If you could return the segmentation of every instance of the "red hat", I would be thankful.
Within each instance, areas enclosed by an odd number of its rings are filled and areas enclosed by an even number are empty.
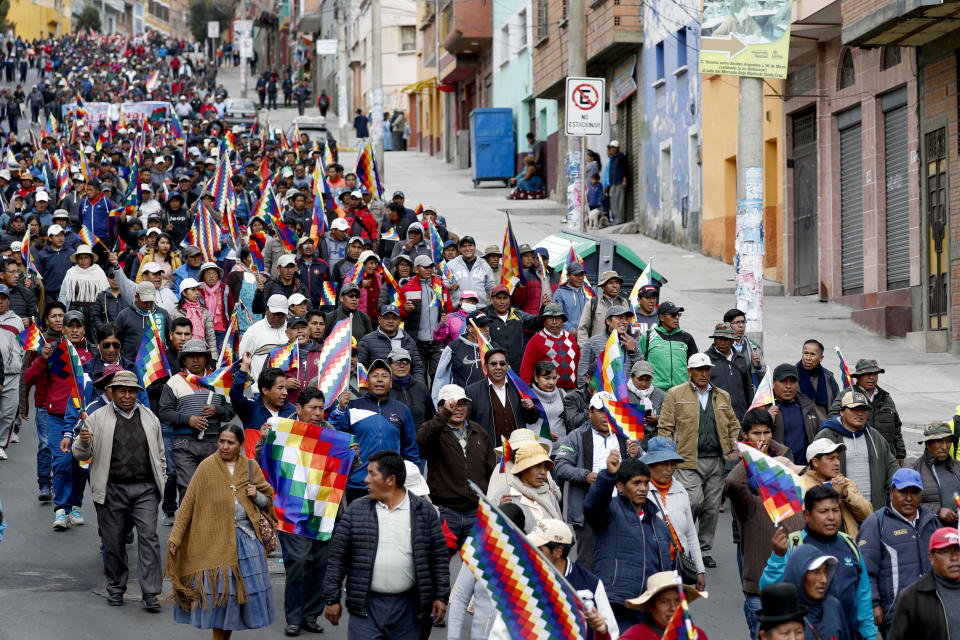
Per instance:
[[[491,298],[501,292],[509,294],[510,293],[508,287],[505,285],[501,284],[496,286],[495,286],[491,292]]]
[[[954,546],[960,546],[960,533],[956,528],[948,527],[942,527],[935,531],[930,540],[929,551],[946,548]]]
[[[123,367],[115,363],[105,364],[101,377],[94,382],[94,387],[103,390],[115,374],[125,370]]]

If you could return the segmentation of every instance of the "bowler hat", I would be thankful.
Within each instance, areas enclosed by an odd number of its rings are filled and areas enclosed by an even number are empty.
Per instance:
[[[808,612],[808,607],[799,604],[797,589],[792,583],[782,582],[769,585],[763,588],[760,593],[761,603],[761,609],[755,612],[755,617],[758,622],[777,624],[793,621],[802,621]]]

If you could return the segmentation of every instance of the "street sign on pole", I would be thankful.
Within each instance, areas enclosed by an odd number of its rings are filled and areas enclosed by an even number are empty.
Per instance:
[[[567,77],[566,82],[565,134],[569,136],[591,136],[603,134],[605,79],[599,78]]]
[[[252,32],[252,28],[253,24],[251,20],[234,20],[234,33],[238,39],[244,36],[250,36]]]
[[[239,38],[240,57],[244,59],[249,59],[253,57],[253,39],[248,35],[244,35]]]
[[[316,43],[316,53],[319,55],[335,55],[338,51],[338,43],[337,39],[319,39]]]
[[[207,30],[207,37],[210,39],[218,39],[220,35],[220,27],[219,22],[215,21],[208,21]]]

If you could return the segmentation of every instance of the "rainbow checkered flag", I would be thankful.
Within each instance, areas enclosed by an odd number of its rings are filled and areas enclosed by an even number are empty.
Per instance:
[[[805,487],[799,476],[782,463],[747,444],[738,441],[738,448],[746,469],[747,476],[751,486],[758,491],[762,499],[764,507],[774,524],[778,525],[781,521],[802,511]]]
[[[368,388],[368,372],[366,368],[362,363],[358,362],[357,365],[357,389],[364,389]]]
[[[847,365],[838,346],[834,347],[839,360],[843,379],[844,389],[853,387],[854,382]]]
[[[352,335],[351,318],[347,317],[336,324],[324,342],[319,356],[320,372],[317,386],[324,394],[326,408],[333,404],[342,393],[347,389],[350,375],[351,339]]]
[[[443,262],[443,257],[442,253],[443,249],[443,241],[440,235],[431,219],[427,218],[424,222],[429,239],[428,243],[431,248],[432,253],[432,257],[435,263],[439,264]]]
[[[140,374],[144,387],[148,386],[158,380],[169,377],[169,364],[165,352],[162,340],[155,324],[150,317],[150,322],[144,332],[138,351],[136,361],[142,368]]]
[[[288,345],[278,347],[270,351],[266,361],[266,367],[271,368],[279,368],[285,372],[291,369],[299,369],[300,360],[298,342],[295,340]]]
[[[628,399],[621,401],[603,397],[603,404],[612,430],[620,436],[630,440],[640,440],[644,438],[644,416],[642,411]]]
[[[219,252],[222,233],[209,208],[201,199],[194,204],[194,219],[186,238],[186,244],[198,246],[205,262],[216,262]]]
[[[471,481],[472,487],[479,497],[479,506],[471,534],[460,550],[461,558],[482,586],[488,590],[511,638],[521,638],[525,640],[580,640],[587,637],[587,629],[583,611],[583,604],[576,592],[550,562],[528,542],[524,534],[485,497]]]
[[[753,400],[747,411],[757,408],[764,408],[775,403],[775,397],[772,385],[771,372],[769,368],[757,388]]]
[[[227,396],[232,385],[233,379],[233,364],[228,364],[204,376],[198,376],[188,373],[185,377],[188,382],[221,394]]]
[[[324,281],[323,286],[322,295],[324,306],[335,306],[337,302],[336,285],[329,281]]]
[[[503,246],[502,268],[501,275],[501,284],[507,286],[511,295],[518,284],[526,284],[526,280],[521,265],[518,244],[512,230],[512,226],[508,214]]]
[[[274,491],[274,508],[279,524],[279,530],[317,540],[329,540],[332,535],[336,517],[355,454],[350,448],[353,437],[349,434],[288,418],[271,418],[267,421],[270,426],[258,462]]]
[[[367,144],[358,156],[356,168],[355,172],[358,183],[374,194],[377,199],[381,199],[383,194],[383,188],[381,184],[375,158],[370,144]]]
[[[381,259],[381,261],[377,268],[378,273],[384,278],[384,286],[388,292],[388,299],[391,304],[395,305],[398,309],[402,309],[405,303],[405,298],[396,279]]]
[[[41,351],[45,342],[39,328],[35,321],[18,334],[18,341],[25,351]]]
[[[624,357],[620,344],[618,331],[611,331],[600,359],[599,377],[602,390],[608,391],[618,398],[628,398],[626,374],[623,369]]]

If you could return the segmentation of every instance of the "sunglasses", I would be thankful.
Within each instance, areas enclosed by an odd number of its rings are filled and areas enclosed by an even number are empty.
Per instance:
[[[121,342],[101,342],[101,348],[106,349],[117,349],[121,348]]]
[[[666,313],[661,314],[663,315],[671,317],[676,317],[678,318],[682,316],[682,312],[668,313],[664,312]]]
[[[489,361],[488,366],[493,367],[508,367],[507,362],[503,361],[497,361],[495,362],[490,362]]]

